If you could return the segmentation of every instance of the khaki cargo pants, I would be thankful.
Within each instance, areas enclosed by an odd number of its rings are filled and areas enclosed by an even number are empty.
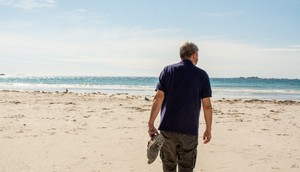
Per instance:
[[[178,168],[179,172],[192,172],[195,166],[196,162],[197,152],[198,138],[197,136],[181,134],[178,133],[161,131],[161,133],[164,137],[164,143],[162,147],[160,152],[160,156],[162,160],[163,166],[163,171],[166,172],[176,172],[177,166],[178,164]]]

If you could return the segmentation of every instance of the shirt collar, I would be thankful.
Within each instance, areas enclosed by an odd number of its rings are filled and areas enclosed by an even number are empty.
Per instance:
[[[184,59],[186,60],[182,60],[182,63],[186,64],[193,65],[193,64],[190,60]]]

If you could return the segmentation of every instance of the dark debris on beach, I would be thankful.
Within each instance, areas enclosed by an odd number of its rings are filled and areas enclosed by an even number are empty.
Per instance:
[[[270,100],[254,99],[245,100],[241,99],[228,99],[222,98],[224,99],[216,100],[216,102],[219,102],[232,103],[230,104],[235,103],[241,102],[248,103],[273,103],[283,105],[292,105],[297,104],[295,105],[299,104],[300,106],[300,101],[288,100]]]

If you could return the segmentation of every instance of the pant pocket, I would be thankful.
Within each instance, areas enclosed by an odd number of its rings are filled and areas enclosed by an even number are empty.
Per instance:
[[[196,148],[193,152],[193,155],[192,164],[193,162],[192,167],[195,168],[197,157],[197,150]]]
[[[171,135],[172,133],[164,131],[161,131],[161,133],[165,139],[170,139],[171,137]]]

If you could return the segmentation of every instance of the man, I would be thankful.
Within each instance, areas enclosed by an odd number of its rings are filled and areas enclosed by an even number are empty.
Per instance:
[[[155,120],[160,110],[161,110],[161,118],[159,128],[164,138],[164,143],[160,151],[160,155],[162,160],[164,172],[176,172],[177,164],[179,172],[188,172],[193,171],[196,162],[198,139],[199,118],[201,106],[201,101],[203,106],[204,116],[206,124],[206,129],[203,135],[204,144],[208,143],[211,138],[212,112],[212,108],[210,99],[211,95],[211,88],[209,78],[206,72],[196,66],[198,59],[198,48],[193,42],[186,42],[180,49],[180,56],[182,61],[172,65],[166,66],[159,76],[159,81],[156,88],[156,94],[154,97],[148,124],[148,133],[150,137],[159,134],[154,125]]]

